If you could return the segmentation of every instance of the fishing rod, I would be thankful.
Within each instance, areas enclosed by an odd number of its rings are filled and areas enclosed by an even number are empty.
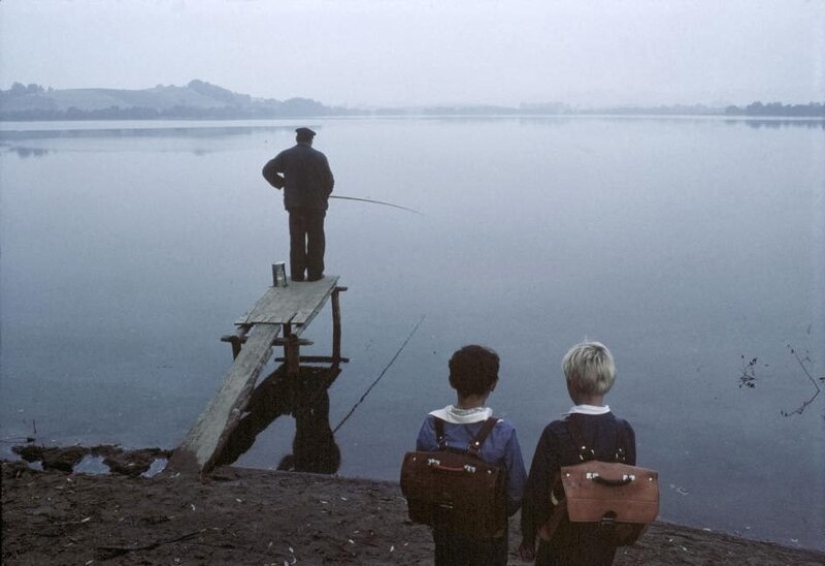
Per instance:
[[[379,375],[367,389],[365,392],[346,415],[333,430],[332,433],[335,434],[350,417],[382,378],[397,359],[424,320],[426,315],[422,315],[421,318],[409,334],[395,354],[388,364],[384,368]]]
[[[391,207],[411,212],[415,214],[421,215],[422,213],[416,210],[406,207],[383,201],[366,198],[338,195],[330,195],[329,198],[362,202]],[[264,176],[271,185],[279,191],[283,189],[285,181],[280,175],[266,172],[266,166]]]
[[[330,195],[330,198],[345,200],[364,202],[374,204],[392,207],[395,208],[411,212],[415,214],[422,215],[422,213],[416,210],[399,205],[395,204],[371,199],[347,196],[339,195]]]

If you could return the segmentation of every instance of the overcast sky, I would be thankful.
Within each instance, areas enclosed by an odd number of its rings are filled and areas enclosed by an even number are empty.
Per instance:
[[[825,100],[825,0],[127,0],[0,0],[0,87],[7,89],[15,82],[34,83],[58,89],[92,87],[143,89],[160,84],[181,86],[196,78],[238,92],[268,98],[310,97],[324,103],[349,106],[472,103],[516,105],[522,102],[564,102],[583,105],[618,103],[657,104],[746,104],[756,100],[801,103]]]

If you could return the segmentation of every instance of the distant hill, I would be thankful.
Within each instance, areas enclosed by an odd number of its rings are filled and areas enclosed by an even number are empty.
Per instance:
[[[303,98],[293,98],[282,101],[273,99],[254,98],[249,95],[236,93],[200,80],[193,80],[184,87],[159,85],[153,88],[140,90],[125,90],[100,88],[53,90],[33,84],[26,86],[16,82],[8,91],[0,91],[0,120],[12,121],[23,120],[168,119],[217,119],[268,118],[335,115],[346,113],[344,109],[328,107],[314,100]]]
[[[139,90],[125,90],[101,88],[56,90],[35,84],[25,85],[16,82],[8,91],[0,90],[0,121],[98,120],[183,119],[264,119],[353,115],[495,116],[531,116],[591,114],[632,115],[717,115],[757,117],[785,117],[825,119],[825,103],[787,105],[777,102],[765,104],[756,102],[744,107],[730,106],[726,108],[697,105],[680,105],[649,107],[621,106],[582,109],[559,103],[521,104],[516,107],[498,106],[462,105],[397,108],[353,109],[330,107],[312,99],[294,98],[283,100],[256,98],[246,94],[240,94],[200,80],[193,80],[185,86],[162,86]]]

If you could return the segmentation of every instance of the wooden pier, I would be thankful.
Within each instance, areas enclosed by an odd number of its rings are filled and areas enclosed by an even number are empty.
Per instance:
[[[199,417],[183,442],[174,452],[167,466],[168,470],[207,473],[214,465],[233,430],[243,416],[259,375],[271,357],[273,347],[282,346],[284,364],[288,375],[297,376],[301,363],[328,363],[334,366],[349,360],[341,356],[341,325],[339,293],[348,289],[338,285],[338,276],[328,276],[313,282],[290,282],[285,286],[270,286],[250,312],[236,320],[236,334],[224,336],[220,340],[231,343],[234,361],[215,396]],[[301,356],[300,348],[313,344],[300,337],[326,303],[331,298],[333,330],[332,351],[331,356]]]

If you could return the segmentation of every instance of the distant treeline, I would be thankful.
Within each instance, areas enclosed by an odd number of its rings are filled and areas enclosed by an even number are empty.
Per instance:
[[[8,90],[0,90],[0,120],[9,121],[92,120],[214,119],[268,119],[286,117],[339,115],[349,113],[346,109],[329,107],[312,99],[296,98],[281,100],[257,98],[233,92],[200,80],[194,80],[183,87],[159,85],[153,88],[140,90],[96,89],[75,89],[57,90],[39,85],[16,83]]]
[[[9,90],[0,90],[0,121],[114,120],[203,119],[220,120],[243,119],[272,119],[288,117],[300,117],[386,115],[463,116],[507,116],[599,114],[632,115],[725,115],[732,116],[825,118],[825,103],[787,105],[777,102],[766,104],[755,102],[745,107],[731,106],[725,108],[700,105],[680,105],[649,107],[626,106],[580,109],[561,103],[522,104],[516,107],[467,105],[368,109],[352,109],[327,106],[312,99],[296,98],[281,100],[257,98],[194,79],[184,87],[158,85],[152,89],[126,90],[96,88],[56,90],[35,84],[14,83]]]
[[[195,119],[223,120],[244,119],[270,119],[286,117],[329,116],[345,114],[345,111],[328,108],[317,102],[305,99],[290,99],[282,102],[277,109],[264,105],[239,108],[230,106],[202,108],[183,105],[176,105],[166,108],[112,106],[105,108],[83,110],[76,107],[70,107],[64,110],[56,109],[37,109],[5,111],[0,100],[0,120],[11,121],[132,120]]]
[[[786,117],[825,118],[825,104],[821,103],[816,103],[788,105],[777,102],[765,104],[761,102],[755,102],[743,108],[735,106],[728,106],[725,110],[726,115],[756,116],[767,117]]]

